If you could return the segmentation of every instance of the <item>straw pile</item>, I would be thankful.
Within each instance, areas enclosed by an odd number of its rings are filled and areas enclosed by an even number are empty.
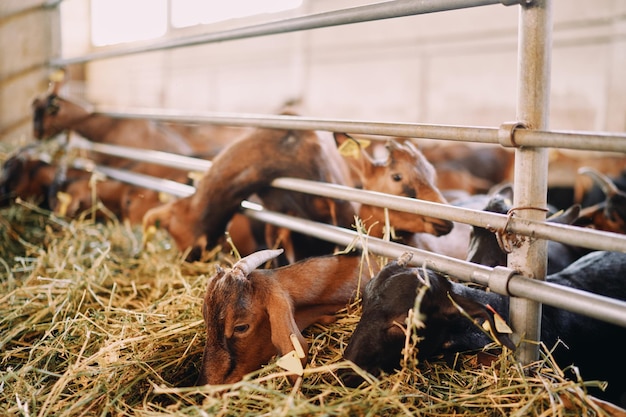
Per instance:
[[[315,326],[307,331],[311,362],[302,379],[292,387],[274,362],[244,380],[230,386],[192,387],[201,359],[204,338],[201,305],[206,280],[213,272],[216,262],[228,262],[222,255],[214,255],[214,262],[186,264],[164,234],[142,248],[141,232],[114,221],[95,223],[88,218],[72,221],[61,220],[23,201],[0,212],[0,415],[45,416],[122,416],[139,415],[144,416],[349,415],[362,416],[395,415],[450,416],[605,415],[585,394],[585,383],[565,381],[560,370],[547,359],[522,368],[510,355],[502,355],[489,365],[480,366],[476,354],[458,358],[455,371],[444,364],[426,364],[417,369],[413,348],[408,351],[403,369],[396,374],[372,378],[358,389],[343,387],[336,372],[347,365],[340,356],[359,318],[359,303],[347,307],[337,322],[327,327]]]

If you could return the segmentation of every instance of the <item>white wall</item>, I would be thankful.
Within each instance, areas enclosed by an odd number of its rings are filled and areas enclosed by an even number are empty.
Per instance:
[[[94,62],[86,66],[86,99],[106,105],[162,107],[204,111],[272,112],[288,99],[303,98],[307,115],[374,120],[496,126],[515,117],[516,100],[518,7],[496,5],[458,11],[425,15],[187,48]],[[626,127],[626,82],[623,77],[626,60],[626,3],[622,0],[554,0],[554,39],[550,128],[562,129],[625,131]],[[85,25],[64,25],[64,52],[69,55],[84,53]],[[352,0],[309,0],[301,9],[285,15],[292,16],[363,4],[368,2]],[[230,21],[219,25],[190,29],[213,31],[275,18],[271,16],[253,20]],[[66,0],[64,5],[85,4],[84,0]],[[86,13],[83,5],[77,13]],[[70,30],[78,31],[73,38]]]

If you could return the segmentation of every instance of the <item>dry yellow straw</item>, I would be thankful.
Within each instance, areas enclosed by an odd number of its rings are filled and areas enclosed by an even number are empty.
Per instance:
[[[0,270],[0,415],[33,416],[140,416],[353,415],[481,416],[604,415],[585,394],[585,383],[564,380],[562,372],[549,360],[523,367],[508,355],[497,358],[490,366],[479,365],[476,355],[458,357],[456,371],[443,363],[419,364],[409,354],[400,372],[375,378],[363,373],[367,381],[358,389],[344,387],[338,375],[341,369],[354,366],[342,360],[342,353],[359,319],[360,307],[357,301],[339,314],[336,322],[327,326],[313,325],[307,332],[310,362],[297,386],[292,386],[274,361],[235,385],[193,388],[201,359],[204,337],[201,305],[206,282],[218,262],[229,262],[216,252],[211,263],[185,263],[166,234],[158,234],[142,249],[140,230],[113,221],[103,224],[88,220],[66,221],[25,203],[0,210],[2,240]]]

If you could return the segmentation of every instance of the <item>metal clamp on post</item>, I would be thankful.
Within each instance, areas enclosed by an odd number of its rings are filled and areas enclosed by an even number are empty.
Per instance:
[[[489,274],[488,281],[488,285],[491,290],[499,294],[509,296],[508,285],[511,277],[516,274],[516,271],[502,266],[496,266]]]
[[[515,143],[514,137],[514,133],[516,129],[524,129],[527,127],[521,122],[506,122],[499,126],[498,135],[498,141],[502,146],[507,147],[515,147],[519,146]]]

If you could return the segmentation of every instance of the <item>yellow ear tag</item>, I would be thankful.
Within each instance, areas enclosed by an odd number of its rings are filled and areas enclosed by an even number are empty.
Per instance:
[[[367,148],[371,143],[371,141],[362,139],[357,140],[356,138],[351,140],[347,140],[341,144],[338,148],[339,153],[344,157],[348,157],[359,158],[361,150]]]
[[[49,80],[54,83],[58,83],[63,81],[65,77],[65,71],[62,69],[57,69],[49,75]]]
[[[59,191],[58,193],[57,191],[57,197],[59,201],[59,206],[57,210],[57,214],[63,217],[65,217],[67,213],[67,210],[72,200],[72,198],[70,194],[63,192]]]
[[[158,197],[159,202],[163,203],[167,203],[173,200],[172,195],[168,193],[164,192],[159,192]]]
[[[301,360],[298,358],[295,350],[293,350],[278,359],[276,363],[280,367],[291,373],[302,376],[304,371],[302,365]]]
[[[188,173],[188,178],[193,181],[194,186],[197,186],[200,181],[204,176],[204,173],[196,171],[193,171]]]
[[[296,335],[292,333],[291,335],[290,333],[290,339],[295,350],[295,352],[298,358],[305,358],[306,355],[301,344]]]

